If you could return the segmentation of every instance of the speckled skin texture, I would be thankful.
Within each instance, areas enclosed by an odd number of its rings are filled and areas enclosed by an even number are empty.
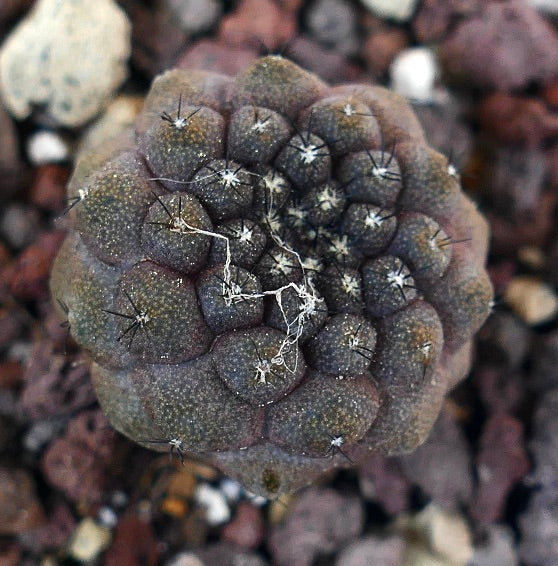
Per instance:
[[[69,187],[71,229],[56,260],[51,279],[51,291],[75,338],[91,356],[93,381],[101,404],[114,427],[145,447],[190,454],[212,463],[254,492],[272,498],[305,485],[327,470],[356,463],[370,451],[393,454],[412,450],[427,437],[446,394],[468,371],[472,337],[489,314],[493,289],[484,268],[488,237],[487,224],[460,188],[458,176],[444,157],[428,147],[418,122],[403,99],[379,87],[352,85],[332,88],[284,58],[273,56],[258,60],[235,78],[200,72],[169,71],[155,80],[136,128],[137,145],[101,160],[98,155],[79,165]]]

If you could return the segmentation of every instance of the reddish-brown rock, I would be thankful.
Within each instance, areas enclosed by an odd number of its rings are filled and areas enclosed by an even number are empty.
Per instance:
[[[534,147],[540,146],[541,141],[558,134],[558,114],[551,114],[541,100],[533,97],[518,96],[502,92],[497,92],[482,98],[478,113],[480,122],[484,129],[500,143]]]
[[[135,566],[155,566],[158,562],[159,552],[157,539],[150,523],[134,515],[129,515],[124,517],[119,521],[114,534],[114,538],[110,547],[105,554],[103,564],[106,566],[118,565]]]
[[[256,548],[261,544],[264,533],[264,525],[260,508],[242,500],[238,505],[234,517],[223,529],[222,533],[223,539],[231,543],[244,548]]]
[[[242,0],[237,6],[235,11],[226,16],[222,21],[218,34],[220,38],[228,43],[253,47],[262,44],[268,49],[272,51],[277,49],[296,35],[297,29],[297,24],[294,13],[281,8],[278,3],[271,0]]]
[[[3,467],[0,470],[0,534],[5,535],[17,534],[36,527],[44,522],[44,513],[41,504],[36,495],[34,482],[30,474],[25,469],[10,469]]]
[[[191,45],[177,61],[176,67],[184,69],[201,69],[218,73],[233,75],[238,73],[252,62],[259,56],[255,49],[228,44],[223,41],[219,41],[214,39],[204,38]]]
[[[499,520],[502,516],[507,497],[512,487],[529,472],[529,461],[523,443],[523,427],[520,421],[511,416],[504,413],[495,413],[486,423],[483,430],[480,443],[480,452],[476,461],[479,483],[469,511],[473,519],[481,523],[486,524]]]
[[[506,90],[524,87],[534,81],[546,81],[558,77],[558,36],[552,26],[547,22],[526,2],[515,0],[504,2],[486,2],[477,14],[461,23],[442,45],[440,52],[441,62],[450,76],[461,83],[484,89],[499,89]]]
[[[41,235],[35,243],[26,248],[16,260],[10,283],[10,291],[17,298],[21,300],[40,300],[48,297],[47,283],[52,262],[65,235],[63,232],[48,232]]]

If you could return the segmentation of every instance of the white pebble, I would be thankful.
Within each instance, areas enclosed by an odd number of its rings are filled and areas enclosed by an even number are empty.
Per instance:
[[[31,163],[36,166],[41,165],[60,162],[69,158],[69,148],[62,138],[57,133],[50,131],[39,131],[30,137],[27,144],[27,154]]]
[[[31,452],[37,452],[42,449],[45,445],[53,439],[55,435],[62,432],[67,423],[67,418],[63,417],[50,417],[46,419],[35,421],[23,438],[23,444],[25,449]]]
[[[424,47],[404,49],[395,58],[390,67],[391,88],[403,96],[416,102],[423,103],[428,103],[432,102],[436,99],[435,86],[435,82],[439,72],[435,55],[431,49]]]
[[[87,562],[93,560],[110,544],[111,536],[109,529],[96,523],[92,518],[88,517],[79,524],[73,534],[69,544],[68,551],[69,555],[73,558],[80,561]]]
[[[396,20],[400,22],[405,22],[411,18],[416,8],[417,0],[362,0],[363,5],[378,16]]]
[[[113,528],[117,525],[118,521],[118,516],[112,508],[108,506],[103,506],[98,510],[97,518],[100,524],[109,528]]]
[[[80,126],[96,115],[111,99],[113,94],[127,76],[126,62],[131,52],[131,25],[125,12],[112,0],[97,0],[93,3],[89,0],[38,0],[5,40],[0,50],[0,93],[7,108],[15,117],[22,119],[30,115],[35,107],[40,107],[57,124],[73,127]]]
[[[229,502],[233,503],[238,501],[241,496],[243,490],[241,485],[236,481],[229,478],[224,478],[220,483],[220,488],[227,500]]]
[[[222,524],[230,520],[231,515],[230,510],[225,497],[221,491],[206,484],[201,484],[196,487],[194,497],[196,502],[206,510],[206,520],[209,525],[214,526]]]
[[[269,502],[269,499],[266,498],[260,495],[257,495],[249,491],[246,491],[246,497],[250,503],[252,505],[256,507],[261,507]]]

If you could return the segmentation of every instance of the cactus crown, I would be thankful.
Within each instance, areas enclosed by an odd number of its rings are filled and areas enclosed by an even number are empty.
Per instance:
[[[332,88],[287,60],[273,55],[259,60],[234,79],[206,72],[168,71],[155,80],[136,126],[136,144],[118,151],[86,176],[79,167],[69,186],[71,229],[55,263],[51,281],[52,295],[66,305],[73,336],[91,354],[93,378],[101,404],[115,427],[146,447],[197,454],[239,479],[253,491],[270,496],[299,487],[328,468],[356,462],[368,449],[389,454],[412,449],[426,437],[448,388],[467,373],[471,337],[488,315],[492,289],[484,269],[487,235],[483,219],[462,192],[449,162],[428,146],[415,117],[403,99],[380,87],[349,85]]]

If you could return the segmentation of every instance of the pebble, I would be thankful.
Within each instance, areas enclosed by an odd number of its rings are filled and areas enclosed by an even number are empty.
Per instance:
[[[98,0],[93,11],[89,0],[39,0],[23,21],[16,27],[3,44],[0,53],[0,92],[8,110],[17,118],[22,119],[30,115],[34,106],[45,106],[47,115],[56,124],[71,127],[80,126],[97,114],[109,101],[126,76],[127,72],[126,62],[130,53],[130,24],[126,15],[113,0]]]
[[[439,56],[448,75],[467,88],[496,89],[506,91],[523,88],[536,81],[545,81],[555,78],[558,73],[558,60],[555,55],[558,50],[558,35],[553,27],[525,1],[510,0],[505,2],[483,2],[481,10],[472,17],[465,19],[446,39],[440,47]]]
[[[496,371],[503,371],[518,370],[529,353],[532,343],[531,331],[519,318],[509,311],[499,310],[489,318],[481,333],[481,346],[484,360],[490,360],[490,365],[495,366]],[[484,402],[491,407],[498,406],[498,397],[502,395],[502,391],[490,391],[490,386],[487,391],[480,383],[481,394]],[[488,398],[483,394],[488,393]]]
[[[222,11],[221,3],[216,0],[166,0],[167,5],[171,11],[177,18],[179,24],[183,30],[189,34],[196,34],[210,29],[216,22],[220,16]]]
[[[400,22],[406,22],[411,18],[416,8],[417,0],[361,0],[362,4],[368,9],[376,15],[384,18],[393,19]]]
[[[23,531],[39,526],[44,523],[44,513],[40,502],[35,493],[35,486],[31,475],[23,469],[10,469],[2,467],[0,471],[0,535],[17,534]]]
[[[129,497],[124,491],[120,490],[116,490],[111,493],[110,498],[110,504],[120,510],[124,509],[128,503]]]
[[[434,555],[433,553],[416,543],[413,543],[408,546],[402,566],[465,566],[462,564],[457,565],[454,563],[450,563],[445,560]]]
[[[36,169],[30,192],[30,202],[36,206],[49,212],[60,213],[66,208],[67,204],[65,188],[69,177],[69,168],[59,165],[51,164],[41,166]]]
[[[68,500],[79,503],[80,507],[84,513],[92,509],[96,509],[105,496],[103,487],[106,480],[106,470],[113,455],[114,435],[100,409],[88,409],[80,412],[69,421],[65,436],[60,436],[50,443],[41,460],[41,468],[47,482],[64,493]]]
[[[407,510],[409,503],[409,494],[411,486],[409,481],[402,471],[400,463],[397,459],[373,453],[367,455],[359,466],[359,487],[364,498],[382,506],[388,514],[393,515]]]
[[[359,44],[357,33],[357,16],[353,5],[346,0],[319,0],[311,5],[306,16],[306,22],[310,34],[319,42],[330,48],[347,55],[353,54],[358,50]]]
[[[485,524],[494,523],[503,518],[506,502],[510,491],[529,471],[530,464],[524,447],[523,430],[523,424],[513,417],[502,412],[496,412],[484,424],[479,444],[479,450],[476,460],[478,483],[475,495],[469,509],[470,515],[477,524]]]
[[[145,521],[132,512],[126,514],[119,520],[112,537],[112,541],[110,547],[104,555],[103,560],[103,565],[142,566],[156,566],[159,562],[159,556],[162,546],[156,538],[152,525],[149,521]]]
[[[143,98],[139,96],[129,95],[120,95],[110,103],[103,114],[94,122],[88,127],[81,139],[76,153],[77,155],[76,160],[86,152],[91,151],[95,148],[102,146],[124,134],[127,130],[132,128],[143,103]]]
[[[20,250],[30,244],[36,239],[40,224],[37,211],[16,202],[13,202],[2,207],[0,214],[0,236],[6,244],[15,249]]]
[[[190,552],[182,552],[177,555],[167,562],[165,566],[206,566],[206,564],[199,559],[194,553]]]
[[[363,56],[373,72],[377,76],[383,76],[388,70],[391,64],[398,53],[407,47],[409,40],[404,30],[397,28],[387,28],[373,31],[368,37],[363,48]]]
[[[513,534],[510,528],[496,524],[489,526],[485,535],[486,537],[481,544],[475,546],[474,554],[468,566],[517,566],[518,562],[513,540]]]
[[[416,37],[420,43],[430,44],[440,41],[452,28],[456,22],[475,14],[486,0],[428,0],[421,3],[412,21],[412,26]]]
[[[406,544],[404,539],[400,536],[396,535],[392,535],[387,537],[373,536],[369,536],[356,541],[344,548],[339,554],[335,562],[335,566],[398,566],[403,563]]]
[[[544,251],[540,247],[534,246],[522,246],[518,251],[518,260],[530,269],[536,271],[541,271],[544,267],[546,263],[546,257]]]
[[[542,142],[555,138],[558,134],[558,117],[555,112],[550,112],[542,100],[536,97],[515,95],[503,92],[495,92],[484,97],[478,105],[478,115],[482,127],[501,144],[519,146],[523,148],[539,149]]]
[[[68,419],[64,416],[51,416],[48,418],[34,421],[30,429],[28,430],[23,438],[23,445],[25,449],[33,453],[37,453],[51,441],[54,437],[62,432],[66,425]]]
[[[364,524],[364,511],[361,499],[355,496],[342,494],[330,488],[309,488],[299,494],[290,508],[283,524],[275,526],[268,540],[268,544],[277,566],[286,566],[311,564],[318,555],[335,551],[360,534]]]
[[[222,535],[223,539],[240,547],[245,548],[254,549],[258,548],[262,541],[264,535],[265,527],[260,509],[243,500],[237,506],[234,518],[223,528]]]
[[[520,538],[519,543],[519,553],[522,563],[531,566],[558,566],[558,494],[556,488],[550,489],[545,486],[541,489],[534,492],[529,501],[526,511],[522,513],[519,519]]]
[[[219,542],[208,546],[198,551],[204,563],[208,566],[218,565],[219,566],[267,566],[267,562],[256,553],[236,547],[227,543]],[[288,566],[299,566],[301,565],[293,563]]]
[[[421,566],[428,564],[436,564],[458,566],[465,566],[473,555],[473,549],[470,531],[465,520],[461,514],[444,510],[435,504],[430,504],[420,512],[410,517],[402,517],[398,519],[396,524],[398,529],[407,533],[408,540],[422,540],[426,543],[422,548],[415,545],[411,545],[417,558],[409,559],[412,553],[407,552],[405,565],[410,566]],[[419,561],[419,556],[424,557],[426,561]],[[426,560],[430,556],[432,560]]]
[[[215,526],[225,523],[230,520],[231,513],[225,497],[222,491],[205,483],[197,484],[194,494],[194,498],[198,505],[205,509],[205,519],[210,526]]]
[[[529,325],[534,326],[545,322],[553,318],[558,312],[558,297],[551,287],[536,277],[527,275],[513,277],[509,283],[504,296],[506,301],[520,318]]]
[[[24,542],[26,550],[33,552],[36,555],[44,554],[47,549],[64,548],[67,543],[76,529],[76,521],[73,513],[69,506],[62,502],[54,503],[54,499],[49,505],[47,523],[38,528],[25,533],[21,540]]]
[[[468,168],[474,142],[470,126],[464,119],[465,109],[462,101],[453,96],[449,96],[440,102],[432,104],[414,104],[413,109],[423,128],[427,140],[432,148],[445,155],[454,167],[461,173]]]
[[[435,90],[435,82],[439,72],[438,66],[435,55],[431,49],[426,47],[416,47],[405,49],[398,53],[391,65],[389,71],[390,76],[391,88],[400,94],[413,101],[423,103],[432,103],[437,97]]]
[[[466,564],[472,556],[472,546],[471,535],[466,520],[459,514],[445,511],[433,505],[429,505],[426,509],[421,512],[418,519],[424,528],[426,534],[431,548],[435,553],[447,559],[448,562],[454,562],[457,564]]]
[[[219,28],[218,37],[228,43],[245,47],[253,47],[262,44],[268,49],[273,51],[281,48],[285,42],[289,41],[296,36],[297,26],[295,15],[290,13],[276,2],[269,0],[240,0],[236,6],[234,11],[226,15],[222,20]]]
[[[86,516],[80,523],[73,534],[68,547],[68,552],[69,556],[77,560],[85,562],[93,560],[104,550],[109,546],[111,539],[111,531],[106,527],[100,525],[91,518]]]
[[[98,522],[102,525],[110,529],[114,528],[118,522],[118,516],[112,508],[108,506],[102,506],[99,510],[97,516]]]
[[[288,53],[290,58],[305,69],[314,73],[324,80],[332,84],[336,84],[348,82],[359,82],[360,70],[356,65],[350,62],[348,58],[335,51],[327,49],[318,42],[307,36],[301,34],[290,42]]]
[[[5,544],[0,550],[0,563],[3,566],[20,566],[22,563],[22,551],[20,545],[16,542],[11,542],[13,543]],[[47,565],[41,562],[41,566],[51,566]]]
[[[226,477],[221,480],[219,485],[222,492],[229,503],[236,503],[240,498],[242,494],[243,490],[242,486],[236,481],[230,478]]]
[[[412,453],[397,458],[406,476],[413,484],[417,485],[439,505],[445,508],[458,508],[460,504],[468,501],[472,493],[473,486],[472,477],[472,463],[469,451],[469,445],[453,412],[446,406],[437,420],[427,440]],[[453,470],[452,474],[447,473],[448,468]]]
[[[255,60],[259,57],[256,49],[228,45],[228,43],[210,38],[203,38],[189,46],[176,62],[176,67],[184,69],[200,69],[223,74],[236,75]]]
[[[26,152],[29,160],[33,165],[38,166],[53,163],[63,162],[69,158],[70,152],[67,144],[57,132],[43,130],[37,132],[30,136],[27,142]]]

